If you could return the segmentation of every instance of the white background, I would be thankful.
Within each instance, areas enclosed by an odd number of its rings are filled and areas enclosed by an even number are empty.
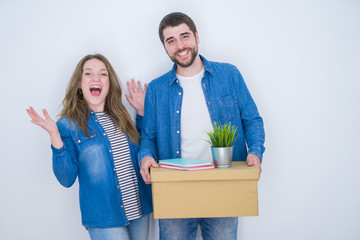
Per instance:
[[[193,0],[171,1],[160,0],[146,1],[42,1],[0,0],[0,77],[1,81],[0,102],[1,106],[0,209],[0,239],[88,239],[88,234],[81,225],[77,183],[69,189],[63,188],[56,180],[52,172],[50,141],[46,132],[31,123],[25,110],[30,104],[39,111],[45,107],[54,119],[59,114],[67,83],[78,61],[85,55],[91,53],[102,53],[111,61],[125,88],[127,81],[134,77],[143,83],[148,82],[173,67],[158,38],[157,29],[162,17],[173,11],[182,11],[191,16],[197,25],[200,38],[199,52],[208,59],[232,63],[240,69],[264,119],[266,135],[266,150],[263,163],[263,171],[259,184],[259,216],[239,218],[239,239],[250,240],[268,239],[272,240],[337,239],[355,240],[360,238],[359,148],[360,118],[359,76],[360,62],[360,2],[355,0],[253,1],[197,1]],[[157,222],[152,222],[151,239],[157,239]]]

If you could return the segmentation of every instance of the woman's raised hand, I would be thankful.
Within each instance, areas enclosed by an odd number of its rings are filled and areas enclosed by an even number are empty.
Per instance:
[[[60,149],[63,145],[57,126],[55,122],[49,115],[46,109],[43,109],[42,111],[45,117],[45,119],[40,116],[32,107],[29,107],[29,109],[25,109],[31,118],[31,122],[41,127],[47,131],[49,133],[51,140],[52,145],[56,148]]]
[[[29,107],[29,109],[26,109],[27,112],[31,118],[32,119],[31,122],[41,127],[47,131],[50,134],[58,130],[56,124],[51,118],[48,113],[46,109],[43,109],[42,111],[45,117],[45,119],[40,116],[32,107]]]
[[[137,81],[137,87],[133,78],[131,81],[131,85],[129,81],[127,82],[128,90],[130,94],[130,96],[127,94],[125,94],[128,101],[131,106],[136,110],[137,114],[143,116],[144,114],[144,103],[147,85],[148,84],[144,84],[144,88],[143,90],[140,81]]]

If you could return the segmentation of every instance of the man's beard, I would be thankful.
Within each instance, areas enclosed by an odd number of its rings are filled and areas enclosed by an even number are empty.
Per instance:
[[[185,50],[185,49],[183,49],[179,51],[178,51],[174,54],[175,55],[170,57],[173,62],[177,64],[177,65],[181,67],[186,68],[192,65],[195,60],[195,59],[198,54],[198,49],[196,45],[194,48],[185,48],[188,49],[189,49],[191,53],[191,57],[190,61],[186,63],[181,63],[178,59],[177,61],[176,55],[177,53]]]

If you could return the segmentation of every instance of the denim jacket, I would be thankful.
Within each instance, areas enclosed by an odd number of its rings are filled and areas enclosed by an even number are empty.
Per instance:
[[[62,118],[58,120],[57,125],[64,145],[61,149],[57,149],[52,146],[53,156],[53,170],[57,179],[64,187],[68,187],[72,186],[78,176],[79,186],[80,207],[82,218],[82,224],[87,227],[99,227],[99,228],[124,226],[129,224],[124,210],[121,192],[114,165],[114,160],[112,155],[110,142],[105,131],[99,123],[95,112],[91,111],[87,126],[89,130],[90,136],[86,136],[75,122],[69,122],[67,118]],[[143,215],[152,212],[152,199],[150,186],[145,184],[139,174],[139,163],[137,159],[137,154],[138,146],[130,141],[128,137],[129,146],[131,157],[138,181],[141,210]],[[141,125],[142,119],[141,115],[136,117],[137,127]]]
[[[233,126],[237,127],[239,136],[234,144],[233,155],[233,161],[245,161],[248,153],[256,154],[262,160],[263,153],[265,150],[264,145],[265,137],[263,121],[240,73],[236,67],[230,64],[207,61],[204,57],[200,56],[204,64],[204,75],[201,82],[203,92],[209,113],[212,122],[223,123],[231,122]],[[150,156],[157,160],[171,158],[177,158],[181,157],[181,111],[183,91],[180,85],[175,72],[176,68],[175,63],[173,69],[167,73],[152,81],[148,86],[145,101],[145,111],[142,128],[142,139],[139,151],[139,156],[140,162],[145,156]]]

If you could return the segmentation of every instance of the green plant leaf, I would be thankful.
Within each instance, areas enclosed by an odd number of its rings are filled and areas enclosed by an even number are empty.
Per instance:
[[[214,147],[226,147],[233,146],[234,143],[238,137],[238,135],[236,135],[237,129],[237,127],[235,127],[231,126],[231,122],[223,124],[219,124],[215,122],[213,124],[213,131],[205,131],[209,137],[210,140],[206,140]]]

